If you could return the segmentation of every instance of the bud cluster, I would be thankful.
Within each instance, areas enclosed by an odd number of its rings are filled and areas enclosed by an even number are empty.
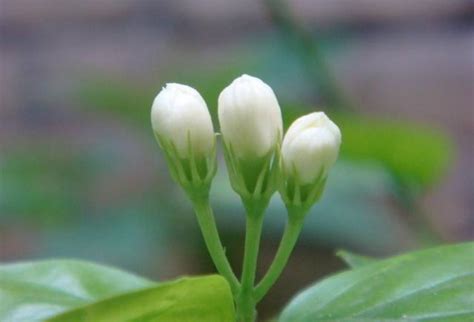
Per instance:
[[[257,198],[268,200],[277,189],[287,205],[301,205],[308,208],[320,197],[329,170],[337,158],[341,137],[339,129],[323,112],[315,112],[299,118],[289,128],[282,141],[283,129],[281,111],[278,101],[271,87],[258,78],[243,74],[223,90],[218,99],[218,115],[230,180],[233,188],[243,199]],[[166,85],[154,100],[151,113],[152,126],[157,140],[164,151],[174,179],[188,191],[199,189],[208,189],[216,170],[216,140],[210,114],[205,101],[197,91],[189,86],[171,83]]]
[[[321,196],[329,170],[337,159],[341,138],[339,128],[322,112],[315,112],[299,118],[290,126],[284,137],[281,110],[272,88],[259,79],[245,74],[235,80],[220,93],[218,100],[218,117],[223,141],[224,153],[232,189],[239,194],[247,212],[245,246],[241,280],[237,279],[226,257],[224,248],[220,240],[209,199],[209,192],[216,169],[216,139],[210,114],[205,101],[197,91],[189,86],[177,84],[167,84],[154,100],[151,113],[152,126],[156,138],[163,150],[173,178],[182,186],[192,201],[207,248],[219,273],[226,278],[232,291],[237,312],[237,321],[255,321],[255,306],[269,290],[283,270],[300,233],[304,217],[310,208]],[[273,262],[259,284],[255,283],[258,252],[264,212],[273,194],[278,190],[288,210],[288,222]]]

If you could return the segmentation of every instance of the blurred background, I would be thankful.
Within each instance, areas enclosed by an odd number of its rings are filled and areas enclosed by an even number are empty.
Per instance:
[[[170,178],[162,154],[152,135],[149,114],[153,98],[166,82],[181,82],[197,88],[205,98],[214,116],[219,92],[243,72],[260,77],[273,87],[282,107],[286,126],[299,115],[322,109],[341,126],[343,137],[341,156],[329,178],[325,194],[309,215],[299,242],[285,272],[259,308],[262,319],[273,317],[299,289],[346,267],[334,252],[341,248],[369,256],[384,257],[412,249],[473,239],[474,233],[474,6],[471,0],[367,0],[219,1],[93,0],[71,1],[47,0],[0,0],[0,262],[61,257],[80,258],[117,266],[158,280],[214,272],[189,202]],[[240,271],[244,233],[243,208],[230,188],[223,162],[214,183],[212,197],[222,238],[235,269]],[[266,216],[259,268],[262,275],[276,250],[286,217],[280,199],[275,197]]]

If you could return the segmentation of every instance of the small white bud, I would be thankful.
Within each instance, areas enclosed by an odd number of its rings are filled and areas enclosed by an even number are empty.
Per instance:
[[[215,137],[212,123],[208,108],[202,96],[194,89],[188,86],[174,83],[168,83],[160,92],[154,100],[151,112],[151,120],[153,129],[155,133],[160,139],[171,143],[175,146],[178,156],[182,158],[189,158],[192,152],[196,158],[206,157],[211,153],[214,147]]]
[[[322,112],[316,112],[301,117],[294,121],[288,130],[283,140],[281,153],[282,165],[287,176],[292,177],[296,177],[300,185],[310,184],[314,183],[320,176],[325,177],[337,158],[341,141],[341,134],[339,128]]]
[[[247,75],[243,75],[236,79],[227,87],[222,91],[218,99],[218,114],[222,136],[226,145],[231,148],[236,157],[240,159],[254,159],[262,157],[273,150],[281,140],[282,130],[282,122],[281,111],[276,97],[271,87],[258,78]]]

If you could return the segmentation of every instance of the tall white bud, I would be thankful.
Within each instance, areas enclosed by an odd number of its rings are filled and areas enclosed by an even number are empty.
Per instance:
[[[260,79],[247,75],[241,75],[222,91],[218,99],[218,115],[226,153],[226,160],[233,189],[245,199],[264,199],[268,201],[276,188],[276,171],[279,163],[274,162],[277,150],[280,146],[283,129],[281,111],[276,97],[272,89]]]
[[[222,135],[226,145],[231,148],[237,157],[241,159],[253,159],[265,156],[267,153],[271,152],[280,141],[282,133],[282,122],[281,111],[276,97],[271,87],[258,78],[247,75],[243,75],[236,79],[227,87],[221,93],[218,100],[218,114],[220,125]]]
[[[321,192],[329,170],[333,165],[337,159],[341,142],[341,134],[338,126],[334,123],[322,112],[315,112],[299,118],[293,122],[284,137],[281,152],[281,164],[283,168],[284,177],[287,182],[291,182],[289,194],[295,194],[294,189],[299,189],[299,197],[303,199],[309,197],[311,203],[315,201]],[[294,196],[285,196],[291,200]],[[311,197],[311,191],[315,194]]]
[[[211,119],[206,103],[200,94],[194,89],[188,86],[174,83],[168,83],[160,92],[154,100],[151,112],[151,120],[153,129],[156,135],[162,140],[168,141],[174,145],[180,158],[189,158],[192,152],[196,158],[204,157],[210,154],[214,147],[215,136]]]

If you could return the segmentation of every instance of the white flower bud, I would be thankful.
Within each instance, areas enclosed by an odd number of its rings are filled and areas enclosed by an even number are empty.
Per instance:
[[[283,140],[281,155],[283,168],[287,176],[298,178],[298,182],[302,185],[315,183],[315,181],[320,175],[324,178],[332,165],[333,165],[337,158],[341,141],[341,134],[339,128],[322,112],[316,112],[301,117],[294,121],[288,130]]]
[[[211,118],[206,103],[200,94],[194,89],[185,85],[170,83],[165,86],[155,98],[152,106],[151,115],[152,126],[155,133],[160,139],[171,143],[175,146],[178,156],[182,158],[189,158],[192,152],[196,158],[209,156],[214,147],[215,137]]]
[[[281,139],[282,131],[282,122],[281,111],[276,97],[272,89],[260,79],[247,75],[243,75],[236,79],[227,87],[222,91],[218,99],[218,114],[221,131],[225,144],[231,148],[236,157],[243,159],[253,159],[262,157],[273,150]]]

